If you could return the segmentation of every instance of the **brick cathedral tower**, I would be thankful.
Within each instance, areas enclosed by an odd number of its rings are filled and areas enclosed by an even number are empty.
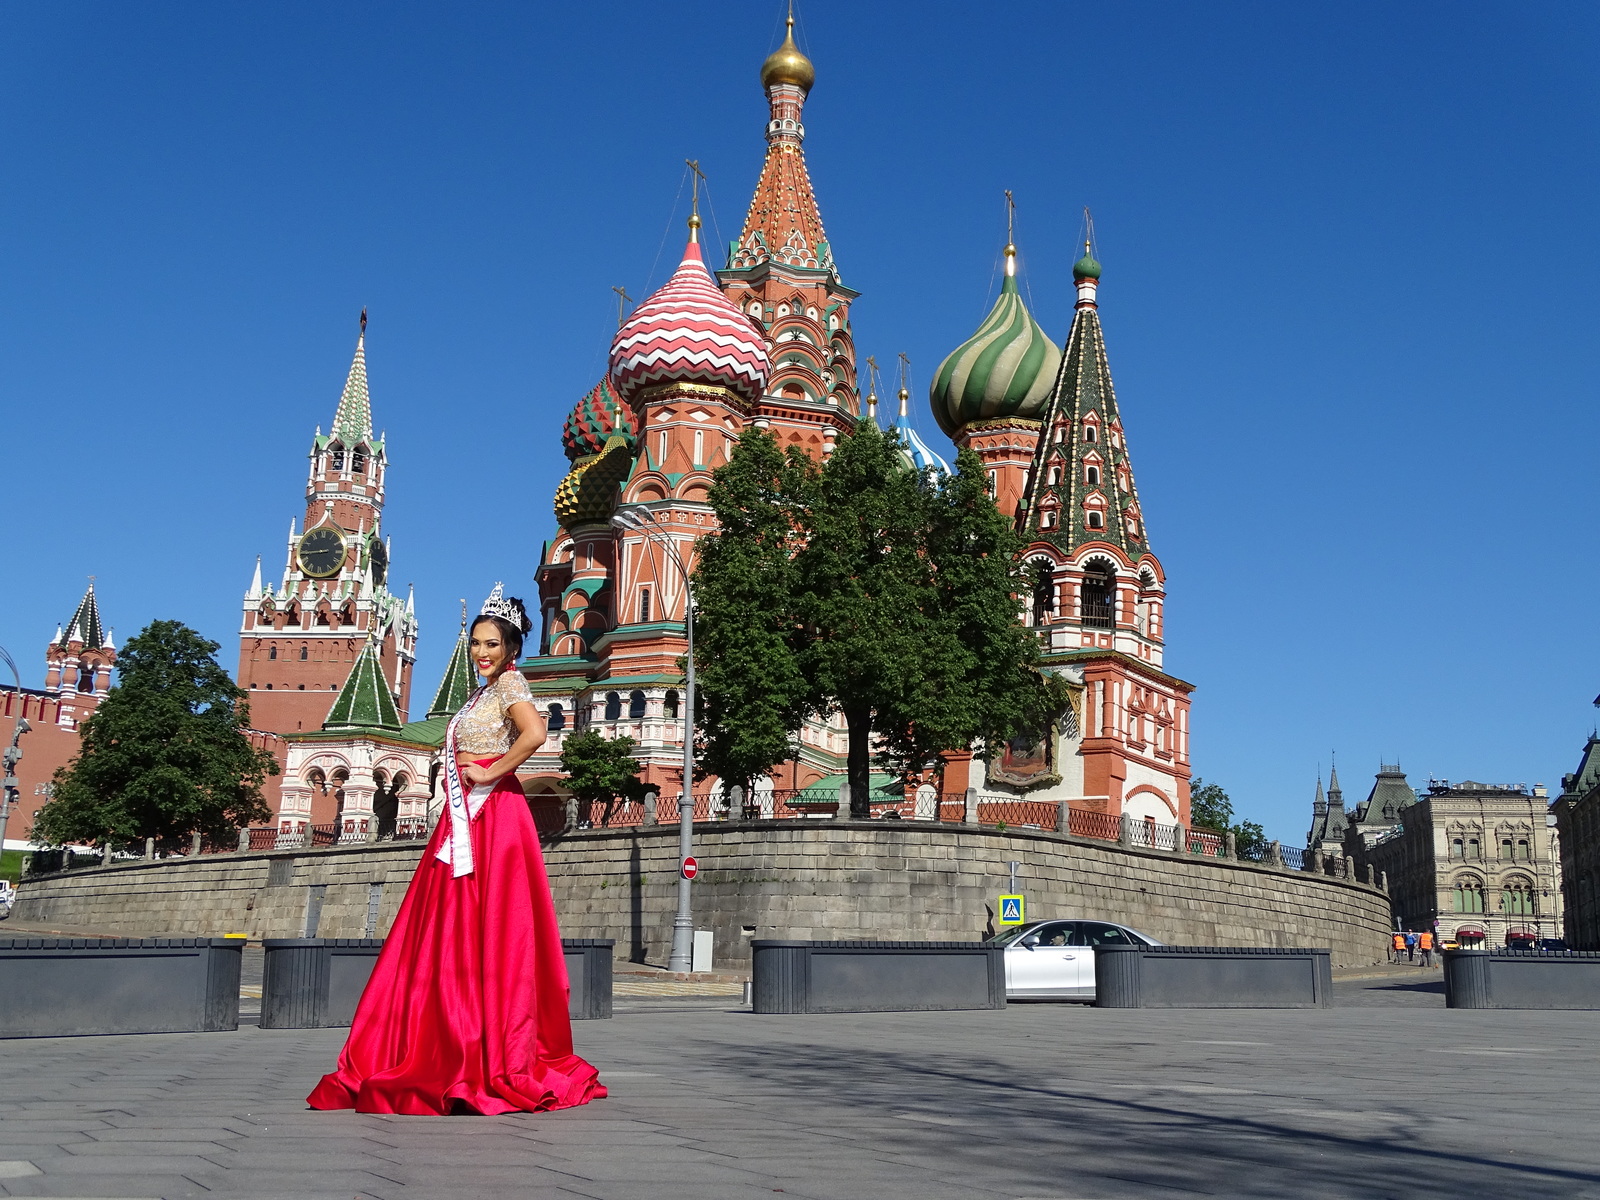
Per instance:
[[[1042,412],[1042,426],[1019,516],[1019,527],[1028,543],[1025,556],[1037,579],[1029,610],[1044,646],[1047,663],[1084,689],[1061,737],[1062,774],[1091,807],[1164,823],[1189,822],[1189,696],[1194,686],[1163,672],[1165,574],[1149,545],[1107,357],[1096,299],[1101,269],[1087,245],[1075,268],[1076,310],[1060,365]]]
[[[753,425],[769,428],[782,445],[800,445],[815,457],[830,451],[839,434],[849,431],[859,410],[855,350],[849,317],[850,304],[860,294],[842,285],[822,223],[803,155],[802,109],[815,79],[815,68],[794,43],[792,13],[784,43],[763,64],[760,78],[770,109],[765,160],[740,237],[730,244],[726,266],[716,274],[728,299],[766,333],[771,347],[771,375],[750,416]]]
[[[364,348],[366,313],[362,311],[360,336],[329,435],[317,429],[311,449],[304,520],[299,533],[291,519],[285,567],[280,582],[263,584],[260,561],[244,599],[238,684],[249,692],[252,725],[259,730],[285,734],[319,729],[367,642],[373,642],[383,678],[403,721],[407,711],[418,627],[411,598],[402,601],[388,589],[389,544],[380,531],[388,465],[384,441],[373,433]]]

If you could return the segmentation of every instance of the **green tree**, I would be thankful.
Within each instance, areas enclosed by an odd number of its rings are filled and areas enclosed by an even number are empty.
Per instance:
[[[608,822],[617,799],[642,799],[644,788],[638,777],[639,763],[633,756],[635,740],[626,736],[611,739],[592,729],[566,737],[561,752],[561,764],[568,777],[568,786],[588,812],[597,804],[603,804],[605,809],[602,823]]]
[[[1240,858],[1259,859],[1264,856],[1269,843],[1263,827],[1258,823],[1247,821],[1235,822],[1233,806],[1227,793],[1221,786],[1214,783],[1205,783],[1201,777],[1195,776],[1191,784],[1191,826],[1221,833],[1232,832],[1235,836],[1236,851]]]
[[[1068,689],[1063,680],[1040,669],[1040,641],[1019,619],[1017,595],[1031,595],[1033,584],[1018,558],[1024,543],[993,503],[982,461],[968,449],[957,456],[954,473],[938,482],[930,494],[924,548],[931,575],[929,646],[937,647],[938,658],[919,677],[921,686],[906,709],[881,709],[876,723],[883,745],[882,759],[901,772],[919,769],[940,750],[997,747],[1018,734],[1040,735],[1068,708]]]
[[[197,831],[216,843],[230,841],[236,829],[271,817],[260,790],[266,777],[279,771],[271,754],[253,747],[248,739],[249,711],[245,696],[213,656],[220,646],[179,622],[157,620],[125,644],[118,657],[118,682],[80,729],[79,756],[55,774],[53,798],[40,809],[34,825],[35,837],[44,842],[157,840],[162,846],[176,846]]]
[[[783,457],[767,433],[746,433],[712,494],[722,528],[704,541],[698,572],[697,667],[705,674],[707,767],[730,780],[747,782],[784,759],[805,715],[843,714],[849,735],[847,764],[852,816],[867,817],[873,734],[881,735],[881,761],[902,772],[920,768],[935,754],[1043,728],[1066,704],[1060,685],[1037,671],[1038,645],[1018,620],[1015,537],[994,507],[979,459],[963,455],[955,475],[945,480],[906,467],[897,435],[863,421],[820,468],[795,450]]]
[[[719,534],[702,540],[695,575],[698,757],[703,770],[749,791],[754,781],[790,756],[791,738],[803,720],[808,692],[794,643],[794,556],[799,546],[802,500],[814,483],[817,468],[798,448],[786,456],[769,432],[753,427],[742,435],[728,464],[717,470],[708,498],[719,524]]]

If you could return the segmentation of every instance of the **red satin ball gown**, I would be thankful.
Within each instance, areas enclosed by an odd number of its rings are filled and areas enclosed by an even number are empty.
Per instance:
[[[436,854],[450,838],[450,814],[445,812],[430,840],[359,1005],[336,1071],[325,1076],[307,1099],[311,1108],[411,1115],[545,1111],[583,1104],[608,1095],[595,1068],[573,1052],[564,955],[536,830],[524,796],[513,775],[498,784],[471,823],[472,872],[458,877]]]

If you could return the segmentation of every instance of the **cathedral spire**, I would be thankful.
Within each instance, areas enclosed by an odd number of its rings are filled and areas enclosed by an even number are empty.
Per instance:
[[[804,104],[815,78],[814,66],[795,46],[791,12],[785,42],[762,64],[761,81],[769,102],[770,119],[766,129],[767,155],[742,231],[730,248],[728,270],[740,270],[768,262],[787,267],[836,273],[801,148],[806,133],[801,118]]]
[[[360,332],[353,359],[332,427],[332,435],[342,440],[347,448],[374,442],[364,345],[367,315],[364,307],[360,317]]]
[[[1150,552],[1110,370],[1096,300],[1100,266],[1087,251],[1073,269],[1080,296],[1056,379],[1044,406],[1042,434],[1036,452],[1023,518],[1028,539],[1052,543],[1070,556],[1089,542],[1115,546],[1130,568]]]

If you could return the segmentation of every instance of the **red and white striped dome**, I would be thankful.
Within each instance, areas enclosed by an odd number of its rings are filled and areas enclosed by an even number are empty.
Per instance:
[[[765,339],[751,321],[724,296],[704,267],[699,242],[691,241],[677,270],[666,284],[639,306],[615,334],[610,353],[610,374],[621,397],[630,403],[643,389],[667,382],[693,382],[725,387],[752,403],[760,397],[768,380],[769,362]]]

